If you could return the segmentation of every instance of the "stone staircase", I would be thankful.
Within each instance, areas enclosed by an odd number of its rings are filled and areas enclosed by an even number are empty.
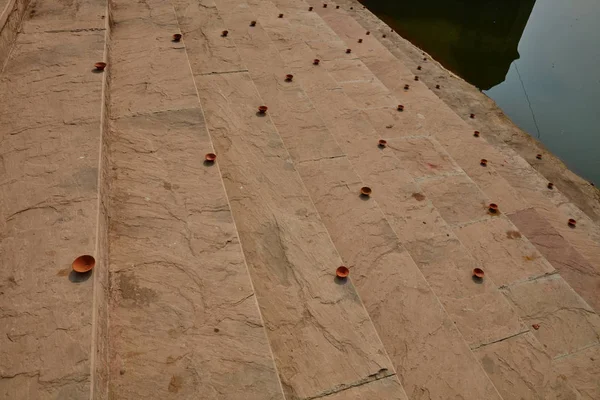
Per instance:
[[[489,143],[476,119],[462,119],[381,43],[383,32],[365,32],[346,3],[263,0],[75,1],[36,0],[28,6],[16,40],[0,56],[7,61],[0,75],[0,316],[0,398],[15,399],[399,399],[596,399],[600,397],[600,297],[600,228],[510,148]],[[96,256],[93,274],[79,275],[69,271],[72,260],[81,253]],[[12,22],[27,3],[18,1],[3,18]],[[351,268],[347,282],[334,278],[339,264]],[[485,270],[483,282],[471,278],[475,267]],[[107,61],[105,72],[92,71],[95,61]],[[369,199],[358,195],[362,186],[373,188]],[[216,163],[204,162],[205,153],[217,153]],[[499,214],[487,211],[491,202],[499,204]],[[170,40],[175,32],[184,35],[180,43]],[[265,116],[257,112],[261,104],[269,106]],[[569,218],[578,220],[575,230],[566,224]]]

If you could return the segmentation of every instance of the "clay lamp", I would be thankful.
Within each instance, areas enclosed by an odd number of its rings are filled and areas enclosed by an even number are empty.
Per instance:
[[[373,190],[369,187],[363,187],[360,189],[360,193],[362,196],[369,197],[371,195],[372,191]]]
[[[97,71],[102,71],[106,68],[107,64],[104,62],[98,62],[94,65]]]
[[[428,59],[425,57],[424,56],[423,61],[426,61]]]
[[[280,14],[279,13],[278,18],[283,18],[284,14]]]
[[[182,34],[174,34],[173,37],[173,42],[180,42],[181,38],[182,38]]]
[[[325,2],[323,5],[323,8],[327,8],[327,4]]]
[[[90,271],[94,268],[95,264],[95,260],[93,256],[89,255],[83,255],[78,257],[74,260],[72,264],[72,268],[75,272],[80,273],[85,273]]]
[[[417,70],[422,70],[422,68],[423,67],[419,66],[418,65]]]
[[[419,77],[417,76],[415,76],[414,79],[415,81],[419,81]]]
[[[539,330],[540,326],[539,324],[533,324],[532,326],[535,330]]]
[[[252,27],[256,26],[256,21],[251,21],[250,24],[251,28]]]
[[[212,153],[207,153],[205,156],[205,160],[210,163],[213,163],[216,159],[217,158],[216,154]]]
[[[341,266],[336,269],[336,276],[340,279],[345,279],[347,278],[349,274],[349,270],[348,268],[344,266]]]
[[[353,10],[353,7],[350,7],[350,10]]]
[[[221,36],[223,37],[227,37],[229,32],[227,31],[229,30],[223,30]]]
[[[311,7],[309,7],[308,11],[312,11],[313,9],[312,5]]]
[[[319,59],[314,59],[313,61],[313,65],[319,65],[320,61]]]
[[[438,83],[435,88],[438,89],[440,89],[440,85]]]
[[[268,109],[268,107],[263,105],[261,106],[259,106],[258,109],[260,114],[266,114],[266,113]]]
[[[478,131],[474,131],[473,137],[474,135],[474,137],[478,137],[480,136],[480,132]]]
[[[346,49],[346,54],[350,54],[351,53],[351,49],[347,48],[349,49]]]
[[[383,139],[380,139],[378,142],[378,146],[381,148],[385,148],[387,144],[387,141]]]
[[[547,186],[549,190],[550,189],[553,189],[554,185],[552,182],[549,182]]]
[[[536,157],[536,159],[541,160],[542,158],[542,154],[537,154]]]
[[[474,277],[480,280],[484,278],[485,273],[484,272],[481,268],[476,268],[474,269],[473,270],[473,277]]]
[[[404,106],[402,105],[398,105],[397,108],[398,111],[404,111]]]
[[[571,228],[575,228],[576,226],[577,221],[576,220],[571,218],[571,219],[568,220],[568,224]]]
[[[485,167],[486,166],[487,166],[488,161],[486,160],[488,159],[481,159],[480,161],[480,165]]]
[[[336,5],[336,9],[339,9],[341,7],[338,5]]]
[[[368,31],[367,30],[366,35],[370,35],[370,31]]]
[[[409,84],[405,84],[404,86],[404,90],[409,90],[409,86],[410,88]]]
[[[384,34],[381,36],[384,38],[386,38],[386,35]]]
[[[361,37],[359,40],[358,38],[358,43],[362,43],[363,41],[363,40]]]
[[[285,81],[290,82],[293,80],[293,75],[291,74],[287,74],[285,78]]]
[[[475,114],[471,113],[470,116],[471,119],[474,119],[475,118]]]
[[[488,207],[489,212],[494,214],[499,212],[499,208],[497,204],[493,203],[490,203]]]

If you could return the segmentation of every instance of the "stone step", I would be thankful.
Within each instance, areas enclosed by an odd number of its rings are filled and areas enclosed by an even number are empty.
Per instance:
[[[402,121],[401,128],[415,133],[426,131],[437,138],[454,160],[482,190],[497,202],[504,211],[510,213],[534,207],[571,246],[581,254],[593,268],[595,282],[600,279],[600,227],[565,197],[556,186],[552,191],[547,188],[547,181],[524,159],[506,145],[490,145],[485,139],[487,132],[483,131],[477,119],[460,118],[440,99],[421,83],[413,82],[414,74],[379,41],[384,33],[392,36],[392,32],[375,32],[367,37],[360,34],[366,30],[352,18],[353,11],[349,10],[347,5],[338,10],[332,4],[327,8],[318,7],[321,3],[314,1],[315,11],[323,15],[335,32],[350,43],[355,42],[357,37],[363,38],[363,45],[353,45],[363,61],[373,72],[409,110],[414,110],[418,118],[410,117]],[[580,295],[585,298],[595,298],[593,291],[581,287]],[[569,217],[578,220],[577,230],[570,228],[567,223]],[[482,130],[480,140],[473,140],[469,137],[474,130]],[[479,165],[481,158],[489,160],[488,169],[482,170]],[[411,84],[411,90],[404,92],[403,84]],[[379,127],[388,122],[380,119]],[[423,68],[427,67],[427,61],[423,61]],[[412,90],[415,83],[417,91]]]
[[[186,45],[189,36],[188,54],[206,116],[208,128],[215,144],[235,220],[263,314],[285,393],[287,398],[310,399],[339,394],[344,398],[359,398],[367,392],[380,399],[406,399],[405,395],[395,376],[394,369],[352,283],[338,284],[333,273],[342,262],[278,131],[271,120],[271,108],[264,117],[257,113],[258,106],[265,104],[264,93],[253,78],[256,70],[264,70],[264,78],[285,77],[285,72],[271,56],[273,48],[263,41],[267,37],[249,24],[252,19],[244,2],[193,2],[177,1],[176,9]],[[225,28],[230,32],[225,38],[221,33]],[[229,21],[237,21],[234,27],[229,25]],[[274,113],[282,111],[273,105]]]
[[[111,284],[110,325],[110,398],[135,399],[197,398],[210,399],[284,399],[283,394],[232,214],[219,169],[219,163],[205,163],[204,155],[214,151],[192,76],[184,43],[173,43],[171,37],[180,30],[172,4],[156,0],[134,3],[118,0],[111,2],[112,30],[110,44],[110,125],[107,138],[110,227],[109,231]]]
[[[67,12],[57,19],[46,12],[53,1],[41,0],[27,10],[25,21],[20,21],[28,2],[18,0],[0,4],[0,62],[0,251],[0,398],[13,399],[85,398],[90,396],[94,379],[95,339],[100,301],[94,288],[103,275],[105,260],[100,245],[98,167],[100,159],[103,73],[94,73],[94,63],[103,60],[105,48],[105,22],[100,18],[105,9],[99,7],[97,18],[86,26],[91,30],[73,33],[67,30],[78,23]],[[81,255],[95,256],[96,266],[94,272],[78,275],[71,270],[72,262]],[[62,11],[74,10],[78,4],[64,4]]]
[[[554,276],[550,281],[542,279],[531,284],[526,282],[513,288],[509,288],[505,293],[521,317],[528,323],[540,323],[547,326],[548,332],[535,335],[552,357],[570,357],[590,346],[598,346],[598,316],[560,277]],[[460,182],[451,177],[447,188],[440,187],[438,182],[433,181],[433,202],[440,210],[445,219],[455,219],[455,231],[479,261],[492,267],[497,281],[504,275],[508,279],[505,284],[518,282],[520,271],[524,264],[530,272],[536,272],[531,267],[532,263],[538,263],[541,268],[539,272],[543,278],[544,273],[553,272],[548,263],[526,240],[522,242],[522,236],[506,218],[477,222],[472,212],[481,201],[474,203],[467,209],[459,206],[468,192],[476,193],[472,190],[456,189],[457,185],[462,186],[469,185],[468,181]],[[503,194],[503,204],[508,204],[507,211],[512,212],[524,209],[525,201],[515,195],[516,191],[508,184],[499,179],[497,174],[490,179],[484,174],[475,172],[476,168],[481,169],[471,152],[464,150],[465,137],[448,135],[433,122],[428,128],[445,147],[455,151],[448,150],[453,159],[471,155],[471,166],[465,167],[466,164],[456,161],[486,193],[493,193],[496,199],[499,194]],[[380,70],[382,79],[400,99],[403,94],[412,92],[412,87],[408,92],[404,92],[403,84],[411,81],[399,79],[410,75],[401,73],[402,66],[398,59],[393,60],[387,52],[375,43],[370,48],[358,46],[367,65],[374,70]],[[329,4],[328,8],[317,8],[318,2],[311,2],[317,12],[322,14],[336,32],[347,39],[359,37],[362,28],[358,29],[351,19],[343,18],[344,13]],[[420,90],[413,106],[427,108],[418,108],[420,118],[431,121],[436,119],[434,113],[438,111],[438,103],[428,90]],[[426,123],[413,119],[408,123],[401,126],[412,131],[417,131],[426,127]],[[443,106],[441,115],[453,126],[460,127],[461,120],[446,113]],[[424,152],[421,144],[401,153],[406,158],[411,159],[415,153]],[[533,365],[537,361],[534,347],[530,347],[530,352],[520,354]],[[504,373],[490,374],[496,385],[506,384]],[[421,249],[424,254],[431,253],[432,243],[427,243]],[[504,254],[503,258],[495,267],[494,254]],[[512,261],[513,268],[506,270],[506,254]],[[582,289],[589,291],[581,293],[591,298],[590,285]],[[579,278],[579,283],[590,273],[588,268]],[[377,119],[382,127],[384,119],[375,114],[374,125]],[[549,291],[553,292],[555,296],[544,296],[539,294]],[[497,386],[502,394],[506,396],[505,386]],[[505,343],[508,345],[516,341],[508,336]],[[376,60],[386,60],[383,68]],[[419,257],[412,251],[413,258],[420,262]],[[566,303],[573,305],[562,308],[555,309]],[[519,296],[514,296],[512,291],[518,289]],[[570,375],[571,380],[577,381],[575,374]],[[440,288],[448,288],[447,280]],[[522,370],[524,381],[527,374]],[[489,152],[499,153],[495,148]],[[481,236],[482,232],[492,236]],[[566,389],[558,385],[557,390]],[[455,199],[450,198],[455,191]],[[571,276],[575,268],[570,268]],[[476,355],[480,348],[475,347]],[[375,91],[381,94],[381,88]],[[368,114],[374,114],[369,108]],[[512,269],[513,275],[507,275]],[[495,251],[488,247],[495,246]],[[412,103],[408,109],[413,110]],[[489,181],[495,185],[485,184]],[[529,255],[525,254],[530,251],[534,252]],[[515,367],[523,367],[524,363]],[[424,272],[431,283],[430,277]],[[527,257],[525,262],[521,257]],[[388,69],[393,65],[395,69]],[[366,109],[370,104],[365,104]]]

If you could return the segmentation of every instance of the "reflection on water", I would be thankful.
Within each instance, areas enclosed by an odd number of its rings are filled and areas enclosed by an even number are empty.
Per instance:
[[[600,113],[597,109],[600,105],[600,49],[600,25],[595,24],[600,18],[600,0],[422,0],[418,1],[392,0],[362,0],[365,5],[401,35],[426,51],[448,68],[482,90],[495,101],[517,125],[539,139],[577,173],[595,182],[600,183]]]

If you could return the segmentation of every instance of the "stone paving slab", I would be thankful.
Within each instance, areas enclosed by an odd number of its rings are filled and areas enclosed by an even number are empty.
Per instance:
[[[28,33],[48,33],[98,31],[104,31],[105,27],[106,9],[107,5],[105,0],[79,0],[70,2],[46,1],[42,1],[34,2],[28,11],[27,22],[23,27],[21,32]]]
[[[214,151],[203,117],[184,46],[170,42],[172,33],[179,30],[172,6],[155,2],[143,4],[138,18],[130,18],[136,7],[129,3],[117,4],[113,14],[118,22],[112,33],[112,53],[122,69],[111,75],[111,117],[109,147],[111,212],[110,253],[112,288],[111,315],[111,398],[192,398],[199,394],[208,399],[283,399],[283,394],[258,306],[218,167],[204,164],[202,155]],[[123,93],[131,78],[125,72],[131,63],[138,65],[145,81],[132,92]],[[174,74],[166,59],[183,67]],[[177,85],[164,82],[167,77],[178,79]],[[143,51],[132,51],[133,44]],[[156,90],[162,86],[169,88],[165,91]]]
[[[597,311],[600,310],[600,299],[597,294],[600,286],[600,273],[583,257],[534,209],[529,209],[508,215],[510,219],[518,228],[534,245],[545,258],[559,271],[561,275],[577,292],[585,301]]]
[[[531,325],[538,324],[540,329],[532,331],[535,336],[553,358],[573,353],[587,347],[598,344],[600,340],[600,318],[559,275],[555,275],[511,286],[503,290],[505,294],[526,324]]]
[[[600,398],[600,381],[597,379],[600,374],[600,345],[594,345],[568,357],[554,360],[553,364],[553,368],[556,378],[555,385],[563,387],[570,397],[564,398],[581,398],[587,400],[591,400]]]
[[[428,179],[420,182],[420,185],[424,193],[438,210],[446,222],[452,225],[470,223],[491,218],[488,211],[489,200],[472,181],[465,174],[459,175],[445,176]]]
[[[206,167],[198,155],[212,150],[200,108],[119,118],[111,123],[110,161],[113,166],[111,193],[113,208],[110,236],[111,246],[110,259],[115,293],[111,316],[113,363],[114,368],[111,381],[114,396],[121,398],[165,398],[174,394],[181,398],[190,398],[201,391],[203,398],[260,399],[281,399],[282,395],[266,336],[217,166]]]
[[[542,400],[568,398],[568,391],[564,391],[552,384],[553,375],[551,358],[540,343],[536,339],[532,333],[528,332],[475,350],[475,354],[479,359],[484,369],[498,390],[504,400],[519,400],[523,399]]]
[[[307,194],[299,177],[269,118],[256,116],[256,106],[262,103],[248,74],[223,74],[225,75],[196,77],[209,128],[221,160],[220,164],[244,251],[253,279],[286,395],[303,398],[318,394],[340,385],[350,385],[384,369],[392,368],[374,329],[353,287],[335,285],[333,273],[341,261]]]
[[[90,393],[92,356],[94,276],[77,277],[71,270],[71,264],[79,255],[88,254],[96,256],[96,227],[98,215],[98,174],[102,75],[92,73],[93,63],[103,57],[104,32],[83,32],[75,34],[19,34],[0,79],[0,227],[0,398],[82,398]],[[105,268],[98,258],[97,268]]]

